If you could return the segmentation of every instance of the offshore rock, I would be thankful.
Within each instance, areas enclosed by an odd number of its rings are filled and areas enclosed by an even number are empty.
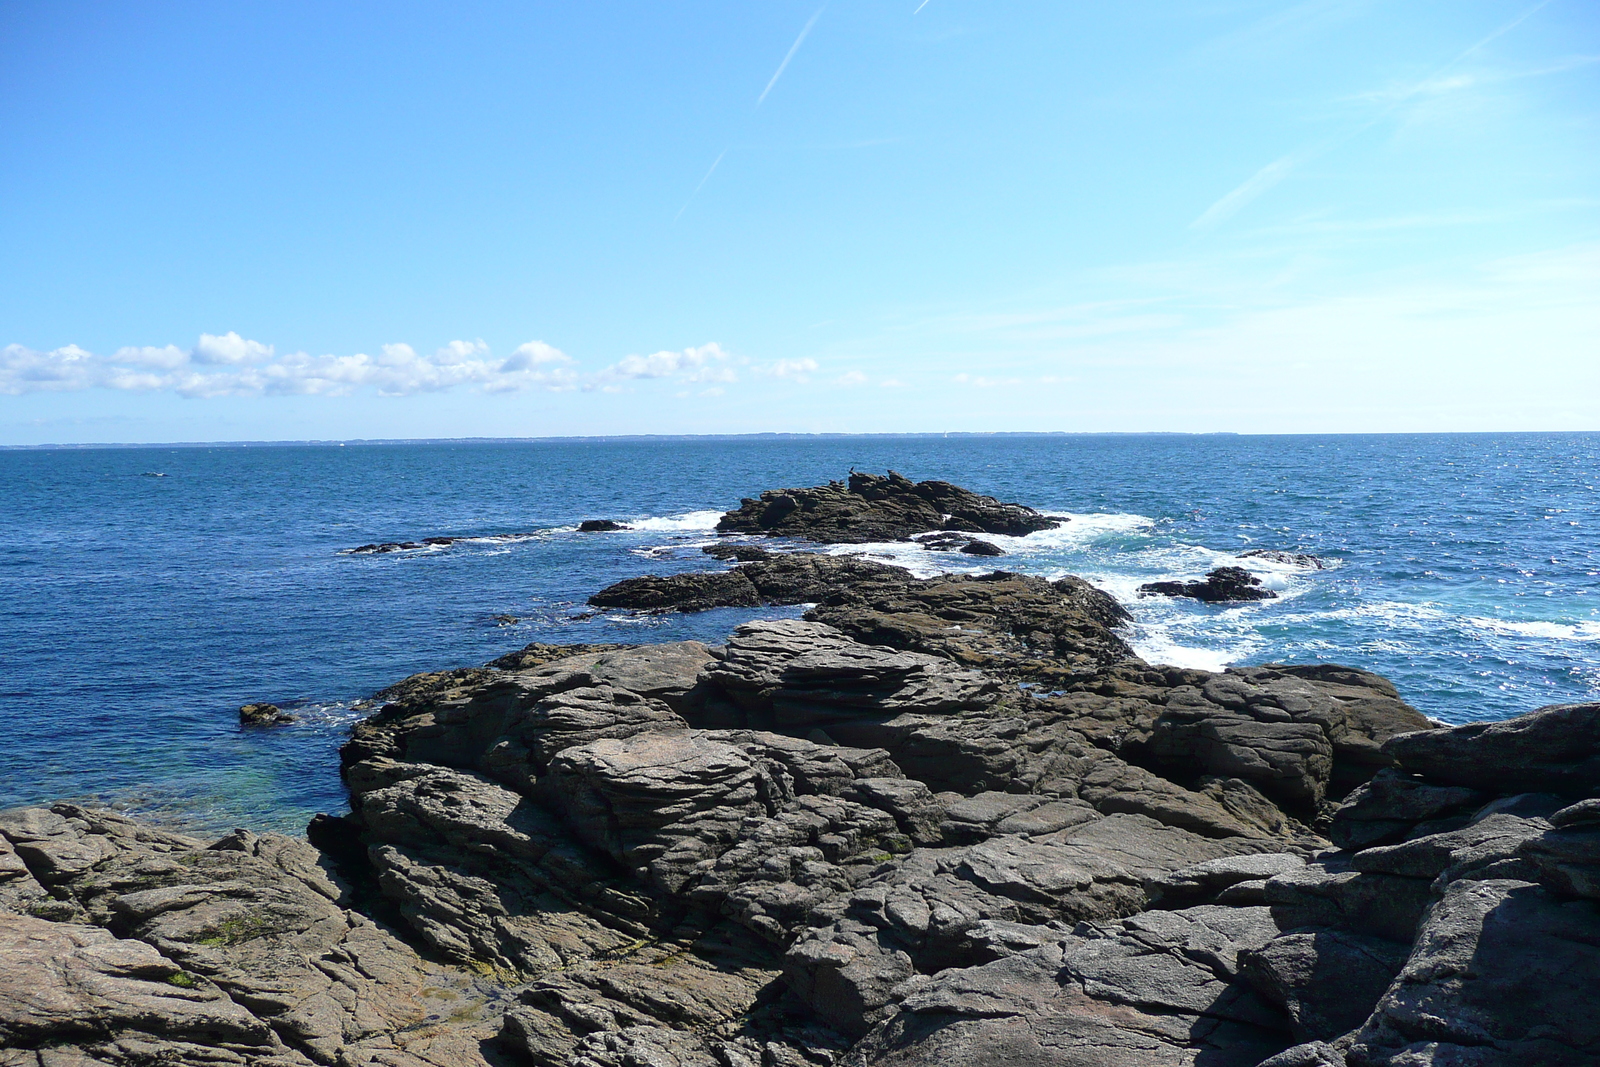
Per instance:
[[[241,706],[238,713],[241,726],[256,726],[284,725],[297,721],[295,716],[284,712],[276,705],[269,703],[254,703]]]
[[[1209,572],[1203,581],[1180,582],[1172,581],[1141,584],[1138,591],[1140,595],[1158,595],[1195,599],[1208,602],[1254,601],[1277,598],[1276,592],[1261,588],[1261,580],[1240,567],[1222,567]]]
[[[827,543],[861,543],[906,540],[916,534],[944,530],[1019,536],[1060,526],[1061,521],[1021,505],[1004,503],[941,481],[914,482],[892,471],[882,476],[852,472],[847,483],[831,482],[824,486],[764,491],[758,499],[745,498],[739,509],[727,512],[718,523],[717,532],[786,536]]]

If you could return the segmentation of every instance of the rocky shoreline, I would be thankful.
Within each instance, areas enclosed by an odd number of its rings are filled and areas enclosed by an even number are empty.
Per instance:
[[[1350,667],[1269,665],[1212,673],[1143,663],[1116,632],[1126,612],[1089,583],[996,572],[921,579],[875,560],[766,549],[739,539],[751,533],[830,543],[912,538],[933,530],[998,534],[1057,520],[941,483],[853,474],[848,483],[765,493],[726,515],[725,570],[629,580],[595,594],[596,605],[654,611],[808,603],[803,619],[744,623],[722,644],[531,646],[482,667],[417,675],[390,688],[340,753],[352,814],[314,819],[306,840],[241,831],[208,843],[70,805],[0,812],[0,1067],[174,1064],[569,1065],[573,1067],[779,1067],[949,1064],[1385,1067],[1597,1063],[1600,1025],[1589,1008],[1600,976],[1600,704],[1553,706],[1507,722],[1438,729],[1384,679]]]

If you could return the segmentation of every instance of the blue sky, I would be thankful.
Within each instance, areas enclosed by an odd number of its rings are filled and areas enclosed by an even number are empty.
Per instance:
[[[1600,429],[1600,9],[1585,0],[1448,0],[1082,4],[932,0],[736,4],[81,3],[4,0],[0,24],[0,443],[795,431],[1175,430],[1255,432]]]

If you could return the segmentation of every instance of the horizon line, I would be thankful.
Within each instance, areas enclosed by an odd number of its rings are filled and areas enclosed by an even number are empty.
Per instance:
[[[916,439],[1059,437],[1131,437],[1135,436],[1198,437],[1376,437],[1577,435],[1598,434],[1600,430],[1334,431],[1287,433],[1219,430],[1215,431],[1105,430],[1083,431],[1025,430],[1021,431],[904,431],[842,432],[767,431],[740,433],[573,435],[516,437],[332,438],[146,442],[68,442],[25,444],[0,444],[0,451],[196,448],[391,446],[395,445],[649,442],[881,438]]]

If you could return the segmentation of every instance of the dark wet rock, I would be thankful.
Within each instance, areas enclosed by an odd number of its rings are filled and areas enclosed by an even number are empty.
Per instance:
[[[1169,581],[1142,584],[1139,588],[1140,595],[1159,595],[1194,599],[1210,603],[1221,602],[1254,601],[1277,598],[1276,592],[1261,588],[1261,580],[1239,567],[1222,567],[1209,572],[1204,580],[1187,582]]]
[[[773,554],[767,549],[759,545],[723,542],[703,546],[701,552],[718,559],[727,561],[748,562],[768,559]]]
[[[1409,944],[1328,928],[1311,928],[1283,933],[1261,946],[1239,953],[1240,970],[1249,984],[1264,997],[1287,1012],[1297,1041],[1331,1040],[1361,1026],[1402,967],[1409,952]]]
[[[964,554],[991,557],[1006,555],[1004,551],[992,543],[979,540],[974,540],[961,547],[959,551]]]
[[[1437,782],[1503,793],[1517,793],[1538,790],[1579,797],[1600,793],[1600,703],[1550,706],[1516,718],[1498,722],[1481,722],[1421,733],[1398,735],[1384,744],[1384,753],[1404,769]]]
[[[1600,916],[1593,901],[1562,903],[1535,884],[1509,879],[1465,879],[1449,884],[1423,924],[1405,966],[1356,1037],[1348,1053],[1350,1063],[1364,1067],[1409,1064],[1538,1064],[1559,1067],[1593,1064],[1600,1055],[1600,1017],[1592,1010],[1593,990],[1600,987]]]
[[[1271,549],[1251,549],[1239,553],[1240,557],[1257,558],[1319,570],[1326,569],[1327,561],[1313,554]]]
[[[252,703],[240,707],[238,714],[241,726],[265,726],[289,724],[298,721],[294,715],[284,712],[276,705],[269,703]]]
[[[886,477],[852,472],[847,482],[833,482],[817,487],[764,491],[758,499],[745,498],[738,509],[724,514],[717,527],[719,532],[787,536],[828,543],[860,543],[905,540],[918,533],[945,530],[1020,536],[1058,526],[1061,522],[1022,505],[1004,503],[941,481],[914,482],[892,471]]]
[[[580,522],[577,528],[579,532],[591,533],[596,532],[611,532],[629,530],[629,526],[607,519],[592,519]]]
[[[379,554],[407,550],[412,550],[424,547],[422,542],[407,541],[403,542],[369,543],[348,550],[348,554]]]
[[[742,568],[719,572],[695,572],[666,576],[646,576],[623,580],[591,596],[588,601],[593,606],[605,608],[625,608],[639,610],[674,610],[690,612],[720,607],[757,607],[764,601]]]

